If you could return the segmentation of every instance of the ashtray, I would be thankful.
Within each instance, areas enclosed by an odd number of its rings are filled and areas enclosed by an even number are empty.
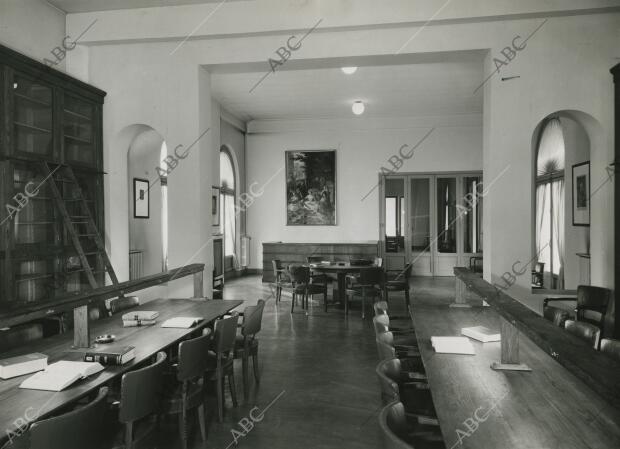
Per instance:
[[[94,342],[97,343],[109,343],[114,341],[115,340],[115,336],[113,335],[107,334],[109,335],[102,335],[95,338]]]

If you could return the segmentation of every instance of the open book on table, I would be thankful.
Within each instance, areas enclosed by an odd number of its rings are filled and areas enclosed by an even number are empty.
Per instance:
[[[19,388],[53,391],[61,391],[80,379],[85,378],[102,371],[104,368],[100,363],[67,361],[59,361],[47,366],[46,369],[35,374],[22,382]]]

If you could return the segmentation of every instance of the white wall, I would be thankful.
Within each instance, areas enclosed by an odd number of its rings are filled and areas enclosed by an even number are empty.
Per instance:
[[[264,191],[247,210],[247,230],[252,239],[251,268],[262,268],[262,243],[272,241],[301,242],[346,242],[377,241],[379,237],[379,189],[364,197],[377,183],[381,167],[392,168],[388,161],[406,143],[412,149],[434,126],[435,129],[398,171],[402,173],[482,170],[482,129],[479,115],[446,117],[408,118],[377,120],[354,119],[335,121],[253,122],[248,125],[247,148],[247,185],[257,181],[256,192],[264,185]],[[286,226],[285,175],[285,150],[336,149],[337,180],[337,226]]]
[[[52,61],[57,60],[50,52],[58,46],[62,47],[65,34],[65,13],[53,7],[49,3],[39,0],[0,0],[0,44],[4,45],[41,62],[46,58]],[[64,59],[54,67],[60,70],[64,70],[66,61]]]
[[[485,257],[485,279],[495,281],[517,261],[524,263],[532,258],[533,230],[532,226],[533,170],[533,151],[531,140],[535,128],[542,119],[555,111],[576,110],[582,112],[573,114],[587,131],[590,142],[591,186],[599,185],[608,176],[605,168],[613,159],[613,83],[609,70],[617,61],[620,32],[620,16],[615,14],[578,17],[551,18],[511,63],[485,85],[484,132],[484,176],[488,179],[498,175],[504,168],[510,167],[488,194],[485,204],[484,233]],[[613,183],[609,183],[591,198],[591,250],[592,284],[612,288],[614,268],[613,249]],[[519,299],[536,311],[542,311],[542,297],[531,293],[529,275],[517,277],[516,283],[509,291],[510,295]],[[493,47],[486,61],[486,74],[496,69],[491,59],[499,54],[503,47],[511,42],[516,30],[512,27],[493,39]],[[543,21],[523,21],[520,27],[523,36]],[[502,82],[499,77],[518,74],[518,79]]]

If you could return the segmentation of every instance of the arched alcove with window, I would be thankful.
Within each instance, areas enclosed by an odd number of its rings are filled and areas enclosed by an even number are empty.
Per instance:
[[[220,232],[224,237],[225,271],[233,269],[237,266],[237,221],[238,217],[236,203],[238,184],[233,155],[233,152],[224,144],[220,149]]]
[[[536,289],[553,290],[574,290],[580,284],[590,284],[590,238],[589,227],[575,224],[573,217],[573,207],[589,208],[589,198],[579,199],[574,196],[573,169],[579,167],[585,168],[590,160],[590,139],[585,127],[577,117],[568,111],[559,111],[544,118],[536,128],[533,138],[534,156],[534,222],[533,226],[534,246],[534,261],[532,265],[532,287]],[[591,189],[588,183],[587,192]]]
[[[167,270],[168,250],[168,217],[166,164],[162,162],[168,154],[167,146],[162,136],[153,128],[146,126],[132,140],[127,151],[128,198],[129,234],[130,279],[158,273]]]

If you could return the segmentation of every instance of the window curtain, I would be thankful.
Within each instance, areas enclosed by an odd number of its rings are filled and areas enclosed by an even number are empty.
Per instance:
[[[233,256],[233,265],[236,266],[236,250],[235,246],[236,238],[236,234],[235,205],[234,196],[229,194],[224,194],[224,218],[225,256]]]
[[[558,277],[558,283],[557,288],[564,289],[564,264],[565,256],[564,252],[565,216],[564,199],[565,183],[564,179],[559,179],[552,182],[551,187],[551,192],[553,199],[553,248],[553,271]]]
[[[536,193],[536,252],[538,262],[545,263],[545,268],[548,272],[551,266],[550,241],[550,216],[549,212],[550,208],[549,184],[542,184],[537,186]]]

